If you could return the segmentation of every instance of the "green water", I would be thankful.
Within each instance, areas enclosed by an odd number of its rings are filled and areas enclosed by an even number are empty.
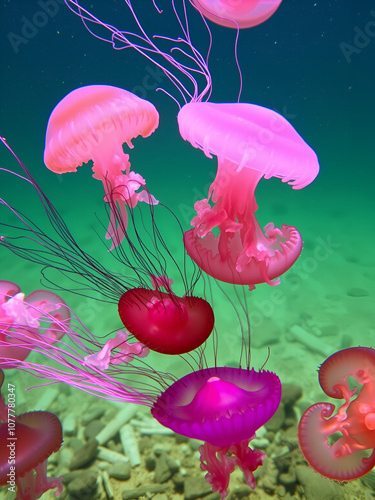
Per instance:
[[[373,27],[368,28],[370,36],[357,47],[354,40],[356,33],[375,21],[372,2],[292,2],[285,0],[278,11],[265,25],[241,32],[238,52],[243,78],[242,101],[269,107],[282,113],[316,152],[322,170],[311,186],[297,192],[275,179],[261,181],[257,189],[258,217],[262,227],[272,220],[278,227],[283,223],[297,227],[305,241],[302,255],[278,286],[258,285],[247,297],[252,339],[252,363],[255,368],[262,366],[271,347],[267,368],[276,372],[284,383],[297,383],[304,389],[304,400],[310,402],[324,400],[315,371],[325,358],[322,353],[308,349],[290,336],[290,328],[297,324],[316,336],[324,352],[331,353],[349,346],[373,346],[375,318],[373,303],[375,291],[374,246],[374,123],[375,39]],[[153,74],[151,64],[130,51],[114,51],[110,46],[90,36],[77,18],[61,4],[53,18],[15,52],[9,40],[9,33],[21,34],[23,16],[30,20],[39,8],[37,2],[31,0],[2,1],[0,5],[1,32],[0,132],[30,170],[59,211],[82,248],[104,262],[113,265],[97,234],[105,232],[97,220],[105,221],[101,183],[91,178],[91,165],[82,166],[77,173],[60,176],[47,171],[43,163],[44,136],[49,114],[60,99],[76,87],[91,84],[115,85],[130,90],[142,87],[145,95],[160,112],[160,126],[150,138],[134,140],[134,149],[129,152],[132,169],[143,176],[151,193],[176,214],[185,230],[189,228],[194,202],[204,197],[216,171],[216,160],[206,158],[202,152],[194,149],[179,136],[176,119],[178,108],[164,93],[144,88],[145,77]],[[214,86],[211,100],[215,102],[236,101],[239,79],[233,55],[234,32],[213,25],[214,43],[210,63]],[[235,311],[221,291],[214,287],[214,301],[219,347],[218,364],[237,365],[241,346],[240,327]],[[65,291],[60,294],[91,331],[101,336],[121,326],[115,305],[96,302]],[[0,247],[0,279],[16,282],[26,294],[40,287],[40,266],[18,258]],[[0,180],[0,195],[11,201],[33,220],[45,224],[42,208],[34,192],[21,183],[3,176]],[[160,232],[181,265],[183,255],[180,231],[161,217]],[[180,375],[187,368],[178,360],[155,354],[152,359],[155,367]],[[104,13],[114,8],[116,22],[126,29],[126,17],[121,18],[121,2],[98,3],[98,12]],[[151,2],[138,0],[145,24],[156,28]],[[193,41],[203,53],[207,45],[206,34],[192,26]],[[17,164],[5,148],[0,147],[0,166],[18,169]],[[356,48],[351,57],[343,53],[343,42]],[[61,276],[61,285],[68,290],[71,283]],[[173,26],[171,16],[166,22],[159,27]],[[0,218],[10,217],[6,210],[0,210]],[[158,83],[172,91],[165,79]],[[21,385],[28,384],[23,376]]]

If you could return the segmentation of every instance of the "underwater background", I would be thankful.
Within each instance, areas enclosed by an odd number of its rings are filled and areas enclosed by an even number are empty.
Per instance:
[[[375,7],[373,1],[285,1],[265,24],[240,32],[238,51],[243,80],[241,100],[274,109],[285,116],[318,155],[321,171],[314,183],[301,190],[294,190],[277,179],[261,180],[257,189],[258,219],[262,227],[269,222],[296,226],[304,241],[304,249],[296,264],[282,277],[280,286],[257,285],[255,290],[246,294],[250,321],[252,366],[259,370],[270,353],[266,368],[277,373],[282,383],[297,384],[303,392],[298,411],[325,397],[318,383],[317,368],[333,352],[351,346],[374,346],[375,324],[374,137],[375,93]],[[178,108],[168,96],[154,90],[159,86],[173,91],[166,78],[149,62],[131,50],[116,50],[89,34],[78,17],[72,14],[61,1],[56,1],[57,11],[27,42],[16,47],[10,42],[9,33],[21,34],[23,19],[31,20],[40,7],[35,0],[0,0],[0,133],[27,167],[58,210],[82,248],[118,271],[122,271],[111,259],[102,241],[106,216],[102,200],[102,184],[93,179],[90,165],[84,165],[74,174],[56,175],[42,164],[46,125],[51,111],[67,93],[82,85],[103,84],[125,88],[152,102],[160,113],[160,126],[149,138],[133,140],[134,149],[129,152],[132,169],[143,176],[151,193],[176,214],[184,230],[189,229],[195,201],[204,197],[216,171],[216,160],[207,158],[180,137],[176,119]],[[239,77],[234,56],[235,31],[209,23],[214,41],[209,66],[213,79],[212,102],[236,102],[239,90]],[[219,289],[213,292],[219,347],[219,364],[236,366],[241,348],[241,331],[235,310]],[[61,295],[94,334],[103,336],[121,326],[115,305],[93,300],[64,291]],[[0,247],[0,279],[16,282],[26,294],[47,286],[40,276],[40,267],[13,255]],[[40,202],[32,189],[16,180],[1,175],[0,195],[50,232]],[[159,16],[149,0],[135,0],[134,5],[147,32],[175,36],[176,23],[168,1],[159,1],[157,5],[165,11]],[[98,17],[123,29],[131,29],[130,14],[121,1],[94,1],[85,3]],[[183,252],[181,233],[177,226],[161,218],[159,228],[171,252],[182,264]],[[372,498],[375,494],[370,485],[358,480],[342,487],[342,498]],[[199,23],[199,17],[192,11],[190,25],[193,43],[204,55],[208,45],[208,36]],[[181,377],[186,369],[178,360],[153,353],[152,365]],[[3,145],[0,149],[0,166],[18,170],[18,164]],[[20,396],[20,408],[42,397],[47,388],[39,388]],[[90,405],[90,397],[73,390],[62,389],[68,405],[82,398]],[[32,384],[30,376],[12,371],[6,375],[19,379],[19,393]],[[280,492],[255,489],[250,498],[285,497]],[[309,334],[312,344],[307,346],[295,337],[296,325]],[[1,207],[0,218],[11,221],[10,213]],[[345,492],[348,486],[355,488],[356,496]],[[60,285],[69,290],[70,282],[66,279]],[[175,292],[183,294],[177,280]],[[114,406],[101,400],[96,404]]]

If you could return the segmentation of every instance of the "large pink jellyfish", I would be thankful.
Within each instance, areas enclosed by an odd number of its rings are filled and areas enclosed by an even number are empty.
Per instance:
[[[7,236],[0,236],[0,247],[7,248],[17,255],[42,265],[44,269],[43,273],[46,278],[48,268],[52,268],[69,277],[75,284],[79,283],[77,294],[90,288],[100,294],[102,300],[116,303],[121,321],[134,337],[149,349],[171,355],[182,354],[195,349],[206,341],[214,328],[214,314],[211,306],[205,299],[194,296],[193,291],[199,275],[193,265],[190,283],[188,279],[184,252],[182,251],[183,265],[179,266],[175,255],[170,252],[156,225],[152,208],[148,214],[135,215],[135,208],[131,203],[127,205],[132,219],[132,240],[125,229],[121,213],[115,209],[114,236],[119,232],[126,238],[122,245],[116,248],[111,255],[123,264],[125,270],[130,274],[117,274],[109,270],[93,257],[81,249],[56,209],[27,170],[6,143],[4,139],[0,138],[16,158],[24,172],[26,178],[0,167],[0,172],[4,171],[33,187],[39,196],[53,231],[53,238],[44,233],[41,227],[31,221],[0,197],[0,203],[13,213],[19,226],[6,224],[0,221],[0,226],[7,232]],[[168,273],[167,265],[173,267],[171,271],[182,281],[184,291],[181,297],[172,290],[172,279],[167,277]],[[174,224],[175,231],[182,237],[181,229],[178,222],[169,210],[164,207],[164,217],[170,216],[170,224]],[[45,299],[49,297],[45,291]],[[13,236],[14,229],[17,236]]]
[[[312,468],[324,476],[339,481],[346,481],[358,478],[370,472],[375,467],[375,350],[367,347],[353,347],[336,352],[324,361],[319,370],[319,382],[324,392],[331,398],[346,400],[335,412],[335,405],[327,402],[317,403],[306,410],[300,421],[298,431],[299,442],[305,458]],[[353,386],[351,378],[362,387]]]
[[[0,394],[0,441],[2,445],[0,449],[0,485],[7,485],[8,491],[13,492],[17,491],[16,500],[38,500],[46,491],[56,488],[55,496],[63,492],[62,477],[56,478],[47,476],[47,460],[52,453],[58,451],[62,443],[62,429],[60,421],[54,414],[43,411],[34,411],[16,416],[14,409],[13,401],[14,385],[8,384],[8,404],[6,405]],[[4,374],[0,369],[0,388],[3,382]]]
[[[217,0],[213,2],[212,0],[191,0],[192,4],[208,19],[217,24],[231,28],[238,28],[242,29],[256,26],[266,21],[276,12],[282,0]]]
[[[145,185],[145,181],[139,174],[130,171],[129,155],[123,152],[122,146],[125,142],[129,148],[133,147],[131,140],[140,135],[147,137],[155,131],[159,122],[158,112],[151,103],[123,89],[106,85],[92,85],[79,88],[69,93],[54,109],[49,119],[46,135],[44,162],[49,169],[56,173],[74,172],[84,163],[93,160],[93,177],[103,182],[105,195],[104,200],[110,205],[110,219],[106,238],[112,240],[112,248],[120,244],[124,237],[123,231],[126,230],[128,217],[127,209],[135,207],[139,201],[154,204],[158,201],[145,190],[137,191]],[[119,205],[119,211],[123,224],[116,230],[118,225],[116,203]]]
[[[222,499],[226,497],[230,476],[237,464],[243,471],[246,482],[251,488],[255,487],[254,471],[263,463],[264,452],[248,447],[257,430],[269,420],[278,408],[281,396],[281,386],[279,378],[274,373],[263,370],[257,371],[249,368],[249,356],[246,367],[211,366],[207,366],[207,355],[203,349],[193,352],[187,359],[190,370],[196,362],[197,368],[177,381],[171,374],[157,372],[151,367],[133,349],[130,356],[124,333],[120,332],[103,346],[73,315],[72,327],[68,327],[65,323],[57,324],[58,328],[64,328],[68,341],[61,340],[51,346],[41,337],[33,347],[44,359],[42,363],[21,360],[13,362],[16,367],[40,377],[67,383],[89,393],[108,399],[151,406],[152,416],[165,426],[180,434],[205,441],[200,448],[202,469],[207,471],[206,479],[212,486],[213,491],[218,491]],[[23,332],[14,332],[16,340],[31,341]],[[0,356],[0,366],[9,362]],[[45,321],[49,321],[49,313],[44,314]],[[129,374],[133,381],[129,387]]]
[[[59,329],[54,322],[42,330],[39,319],[43,311],[51,313],[51,317],[69,325],[70,317],[69,310],[64,302],[59,296],[52,292],[45,290],[37,290],[25,297],[18,285],[10,281],[0,280],[0,321],[3,326],[0,336],[0,352],[2,357],[6,358],[24,360],[30,353],[29,343],[26,345],[21,342],[15,341],[10,334],[11,331],[22,330],[32,339],[44,335],[45,339],[52,344],[64,335],[64,330]],[[12,367],[11,363],[8,368]]]
[[[214,154],[218,159],[218,169],[216,178],[210,187],[207,198],[195,203],[197,214],[192,221],[194,228],[185,233],[184,241],[187,251],[194,261],[207,273],[215,278],[225,282],[253,286],[258,283],[278,284],[271,281],[285,272],[297,260],[302,248],[302,240],[298,231],[293,227],[285,225],[278,229],[272,222],[265,226],[263,233],[255,216],[256,209],[255,190],[261,178],[277,177],[292,185],[294,189],[303,188],[314,180],[319,170],[318,160],[313,150],[308,146],[285,118],[271,110],[251,104],[188,103],[179,111],[178,120],[181,136],[195,147],[201,149],[210,159]],[[216,227],[219,231],[215,234]]]

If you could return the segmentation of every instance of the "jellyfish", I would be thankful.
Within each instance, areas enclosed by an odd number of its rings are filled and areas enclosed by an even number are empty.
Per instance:
[[[12,332],[14,338],[25,343],[30,342],[30,348],[35,349],[44,361],[36,363],[32,360],[14,360],[14,366],[43,379],[66,383],[88,393],[110,400],[140,404],[150,407],[152,416],[163,425],[179,434],[204,441],[200,449],[201,469],[207,472],[206,478],[213,491],[217,491],[223,500],[227,495],[230,476],[237,465],[243,471],[245,480],[251,488],[255,488],[255,479],[253,473],[263,462],[265,453],[250,446],[257,430],[273,416],[279,405],[281,397],[281,386],[279,376],[267,370],[250,368],[249,350],[246,357],[246,366],[239,363],[238,367],[219,366],[215,354],[213,365],[209,362],[205,347],[190,353],[188,358],[181,356],[181,362],[186,361],[189,373],[178,379],[169,373],[158,372],[140,356],[129,358],[123,355],[123,333],[116,337],[110,346],[105,345],[84,326],[72,311],[72,321],[70,325],[57,321],[57,328],[64,329],[66,336],[51,346],[41,335],[34,343],[24,331]],[[102,365],[91,361],[102,357],[103,352],[107,362]],[[0,354],[0,367],[10,362]],[[50,313],[46,312],[42,316],[45,322],[50,321]],[[242,348],[250,349],[245,342]]]
[[[339,400],[344,398],[344,402],[341,406],[326,402],[316,403],[306,410],[301,418],[298,429],[298,437],[301,449],[305,458],[311,467],[325,477],[340,481],[349,481],[360,477],[371,471],[375,465],[375,350],[368,347],[353,347],[336,352],[324,361],[319,370],[319,383],[327,396]]]
[[[189,255],[206,273],[223,282],[246,285],[253,289],[255,284],[266,282],[273,286],[281,282],[277,278],[293,265],[302,250],[302,239],[296,228],[284,225],[279,229],[269,222],[262,232],[255,215],[257,204],[255,198],[255,189],[261,178],[276,177],[298,189],[303,188],[314,180],[319,170],[319,164],[315,153],[303,140],[287,120],[277,113],[264,107],[244,103],[224,104],[202,103],[189,103],[182,107],[178,115],[179,130],[182,137],[194,147],[201,149],[209,159],[214,155],[218,158],[218,169],[216,177],[209,189],[207,198],[195,203],[196,215],[191,222],[193,228],[184,234],[184,244]]]
[[[63,490],[62,477],[56,478],[47,476],[47,462],[50,455],[60,449],[62,442],[62,428],[59,420],[53,413],[42,411],[34,411],[16,416],[10,405],[6,405],[0,394],[0,442],[8,446],[3,445],[0,450],[0,485],[8,485],[8,491],[17,492],[16,500],[38,500],[46,491],[57,488],[55,495],[61,494]],[[4,373],[0,369],[0,388],[4,378]]]
[[[144,190],[136,192],[146,184],[141,175],[130,171],[129,155],[123,152],[122,144],[126,143],[129,148],[133,148],[131,140],[137,136],[148,137],[154,132],[158,125],[159,117],[157,110],[151,103],[123,89],[106,85],[91,85],[75,89],[60,101],[51,114],[47,126],[44,162],[48,169],[56,173],[75,172],[79,166],[93,159],[93,177],[103,183],[105,195],[104,199],[110,206],[110,218],[106,238],[112,240],[112,249],[120,244],[124,237],[123,233],[127,227],[128,216],[127,211],[128,207],[134,208],[139,201],[157,205],[157,199]],[[122,222],[118,231],[116,229],[118,214],[121,218]],[[120,207],[117,215],[116,203]]]
[[[68,5],[82,20],[86,27],[100,25],[112,34],[106,39],[89,29],[97,38],[111,42],[115,49],[132,48],[160,67],[172,82],[183,100],[182,107],[175,97],[179,107],[178,124],[181,137],[194,147],[202,149],[207,157],[218,156],[217,175],[209,190],[208,197],[195,203],[196,214],[192,221],[193,228],[184,234],[184,243],[188,254],[203,271],[216,279],[233,284],[247,285],[252,290],[257,283],[276,285],[280,282],[279,277],[293,265],[302,251],[302,237],[296,228],[284,224],[280,229],[272,223],[266,225],[263,232],[255,216],[256,209],[255,189],[261,178],[277,177],[292,185],[294,189],[301,189],[313,181],[319,172],[319,165],[316,154],[305,142],[287,120],[272,110],[249,103],[219,103],[207,102],[211,93],[212,80],[208,65],[208,54],[205,60],[193,45],[190,36],[187,9],[187,5],[182,1],[184,16],[179,16],[176,3],[172,2],[175,15],[183,33],[182,37],[175,39],[163,36],[148,37],[130,1],[125,1],[140,30],[140,35],[122,31],[101,21],[79,5],[78,0],[67,0]],[[233,3],[223,0],[209,3],[202,0],[192,0],[192,4],[205,16],[212,19],[211,14],[216,13],[218,22],[227,21],[232,26],[242,27],[240,17],[249,14],[261,19],[263,14],[272,15],[281,2],[243,1]],[[164,52],[156,45],[159,39],[176,43],[170,53]],[[193,91],[189,91],[182,80],[176,77],[182,74],[193,87]],[[197,78],[204,76],[205,87],[201,91]],[[230,20],[236,11],[239,16],[234,24]],[[188,57],[190,64],[181,62],[181,55]]]
[[[234,2],[231,0],[191,0],[192,5],[205,17],[211,21],[224,27],[244,29],[256,26],[268,20],[276,11],[280,5],[282,0],[238,0]]]
[[[5,342],[9,335],[9,331],[16,329],[18,330],[23,329],[31,338],[35,338],[42,334],[52,344],[64,335],[64,331],[57,328],[54,322],[47,328],[41,329],[40,321],[41,311],[46,311],[50,313],[53,318],[57,318],[63,322],[69,323],[70,317],[69,311],[64,301],[56,294],[47,290],[37,290],[25,297],[18,285],[10,281],[0,280],[0,320],[4,326],[0,338],[0,351],[3,357],[14,359],[24,359],[30,354],[30,349],[21,342],[16,342],[10,341],[6,347]],[[35,308],[30,308],[28,304],[32,304]],[[40,308],[38,313],[35,307]],[[11,363],[8,368],[12,367]]]
[[[55,269],[76,284],[76,289],[72,286],[68,290],[85,295],[83,290],[88,289],[87,296],[95,292],[104,301],[117,304],[119,316],[127,330],[147,348],[164,354],[177,355],[196,349],[206,341],[214,327],[214,313],[208,301],[194,295],[194,288],[201,274],[192,266],[191,281],[188,277],[186,257],[183,253],[183,266],[179,266],[175,256],[168,250],[167,245],[156,225],[151,203],[151,211],[146,214],[135,214],[139,206],[127,205],[132,221],[132,240],[125,229],[121,211],[113,203],[111,209],[115,215],[116,223],[113,227],[126,238],[122,245],[114,248],[111,254],[126,270],[129,274],[121,274],[110,271],[98,260],[80,248],[61,216],[27,169],[2,138],[4,143],[16,158],[23,171],[25,176],[0,168],[6,174],[15,176],[26,185],[31,185],[39,197],[53,231],[53,238],[45,233],[44,230],[0,197],[0,203],[14,215],[19,226],[0,222],[0,227],[9,234],[0,237],[0,246],[9,250],[16,255],[43,266],[43,275],[48,282],[48,270]],[[174,266],[172,270],[182,283],[185,289],[181,297],[172,290],[173,279],[167,277],[168,273],[167,265]],[[164,217],[171,216],[171,223],[176,223],[176,233],[181,230],[178,220],[165,206]],[[59,283],[53,282],[54,287],[64,289]],[[31,301],[42,296],[35,297],[31,294]]]

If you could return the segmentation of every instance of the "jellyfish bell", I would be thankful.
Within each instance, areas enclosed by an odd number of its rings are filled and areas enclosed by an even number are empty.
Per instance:
[[[165,354],[182,354],[194,350],[205,342],[213,330],[214,324],[214,314],[209,302],[199,297],[189,296],[179,297],[170,293],[142,288],[128,290],[121,296],[118,307],[120,317],[124,325],[133,335],[139,341],[150,349]]]
[[[231,472],[236,464],[244,471],[246,483],[254,490],[255,484],[253,473],[263,462],[264,454],[258,450],[249,448],[249,443],[255,437],[255,432],[273,416],[279,406],[281,398],[281,384],[277,375],[271,372],[227,367],[213,367],[193,372],[178,380],[159,396],[151,410],[152,416],[163,425],[184,436],[204,441],[204,445],[200,447],[202,469],[207,471],[206,479],[212,486],[213,491],[218,491],[222,499],[226,497]]]
[[[114,242],[115,204],[119,204],[124,231],[127,226],[127,205],[135,206],[140,201],[156,204],[157,200],[151,196],[145,196],[144,191],[136,192],[145,186],[145,181],[140,175],[130,171],[129,155],[123,152],[122,146],[125,142],[129,148],[133,148],[131,140],[138,136],[149,137],[158,126],[159,116],[155,107],[149,102],[123,89],[106,85],[92,85],[78,88],[74,90],[61,100],[51,113],[47,126],[44,162],[48,169],[56,173],[74,172],[84,163],[93,160],[93,177],[103,183],[105,195],[104,199],[110,206],[110,219],[107,235],[107,239],[112,239],[114,246],[120,244],[124,236],[118,232]]]
[[[280,5],[282,0],[191,0],[196,9],[206,18],[215,23],[225,27],[242,29],[254,27],[268,20],[276,11]]]
[[[223,282],[253,286],[258,283],[278,284],[273,280],[284,273],[296,261],[302,249],[302,239],[296,228],[285,225],[278,229],[272,222],[265,226],[263,233],[255,216],[256,209],[255,189],[261,178],[277,177],[299,190],[314,180],[319,170],[318,160],[314,152],[303,140],[286,119],[272,110],[246,103],[222,104],[204,102],[198,103],[189,103],[182,107],[178,115],[178,123],[181,136],[194,147],[201,149],[209,159],[214,155],[218,157],[218,169],[216,177],[209,189],[207,198],[195,203],[196,214],[191,223],[194,228],[184,234],[184,243],[188,254],[206,273]],[[219,234],[214,234],[215,227],[219,229]]]

